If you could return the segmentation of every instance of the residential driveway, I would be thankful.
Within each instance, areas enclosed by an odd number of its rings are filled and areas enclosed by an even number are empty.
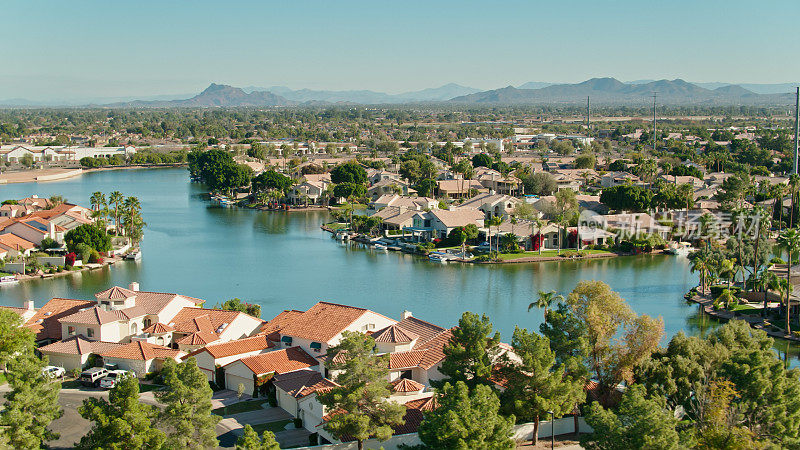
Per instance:
[[[236,441],[243,433],[243,427],[247,424],[254,425],[290,419],[293,419],[293,416],[281,408],[275,407],[268,407],[261,410],[245,412],[231,415],[224,417],[218,424],[217,429],[220,446],[224,448],[234,447]],[[288,430],[277,433],[282,434],[286,433],[287,442],[297,440],[301,440],[303,445],[308,445],[308,432],[304,430]],[[282,447],[289,446],[280,440],[278,440]],[[299,437],[301,432],[306,432],[304,439]]]
[[[310,432],[304,428],[299,429],[291,429],[275,433],[276,440],[280,445],[281,448],[305,447],[309,445],[309,440]]]
[[[240,401],[238,395],[236,391],[224,389],[213,393],[212,398],[212,409],[216,409],[225,406],[227,406]],[[243,401],[250,400],[252,397],[248,395],[244,394],[241,399]]]

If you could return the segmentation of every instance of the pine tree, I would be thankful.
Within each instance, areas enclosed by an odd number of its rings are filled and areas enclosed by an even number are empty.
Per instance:
[[[563,368],[556,365],[554,353],[547,338],[517,327],[514,332],[512,343],[514,354],[520,358],[521,362],[514,361],[506,355],[501,358],[501,373],[506,389],[501,396],[504,412],[513,413],[518,419],[534,422],[533,445],[537,444],[539,424],[542,417],[547,417],[549,411],[553,411],[553,419],[572,412],[575,406],[585,400],[582,380],[566,376]]]
[[[178,364],[170,359],[165,360],[162,372],[166,389],[156,392],[156,398],[166,406],[161,415],[162,421],[170,427],[168,443],[169,447],[199,449],[216,447],[218,443],[215,427],[220,417],[212,414],[212,392],[205,374],[197,368],[196,360],[192,357]]]
[[[236,446],[236,450],[280,450],[280,446],[275,440],[274,434],[270,431],[265,431],[260,439],[258,433],[248,424],[244,426],[244,434],[237,439]]]
[[[478,385],[471,391],[464,382],[458,381],[454,386],[446,382],[437,394],[438,408],[426,414],[418,430],[419,436],[426,448],[441,450],[460,449],[513,449],[517,446],[511,436],[515,417],[504,418],[498,412],[501,403],[490,387],[483,385]]]
[[[99,449],[113,450],[130,449],[158,449],[162,447],[166,438],[163,432],[153,427],[153,420],[158,416],[158,410],[155,406],[139,403],[139,383],[135,377],[125,377],[117,382],[114,388],[109,392],[109,402],[101,398],[87,398],[78,410],[82,417],[93,422],[93,426],[89,433],[82,438],[75,448],[80,450]]]
[[[496,354],[500,340],[500,336],[497,332],[491,338],[492,324],[486,315],[480,316],[471,312],[463,312],[457,328],[453,329],[451,339],[444,347],[445,358],[439,371],[448,378],[436,384],[440,385],[446,382],[454,383],[460,381],[472,388],[479,384],[491,385],[492,362]]]
[[[46,441],[58,439],[58,435],[47,428],[51,422],[61,416],[63,412],[58,402],[59,392],[62,385],[58,382],[51,382],[42,375],[42,370],[46,363],[38,358],[30,351],[16,356],[9,364],[8,383],[11,389],[5,396],[6,402],[0,416],[0,424],[4,425],[7,439],[11,446],[19,449],[38,448]]]
[[[0,368],[4,368],[15,355],[29,353],[33,351],[34,345],[34,336],[30,329],[21,326],[23,322],[22,317],[14,312],[4,309],[0,309]]]
[[[374,351],[375,343],[372,338],[362,333],[354,332],[344,332],[342,340],[339,344],[328,349],[328,369],[339,372],[335,379],[340,386],[318,395],[320,402],[333,412],[324,426],[326,430],[339,439],[349,435],[357,440],[359,450],[363,449],[363,442],[368,439],[374,437],[381,441],[387,440],[393,433],[392,426],[404,424],[405,406],[387,400],[391,394],[388,381],[388,355],[377,356]]]

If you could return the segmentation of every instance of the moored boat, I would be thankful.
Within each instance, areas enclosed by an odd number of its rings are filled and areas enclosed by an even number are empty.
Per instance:
[[[10,276],[6,276],[0,277],[0,285],[5,285],[18,283],[19,281],[16,276],[12,275],[8,275]]]

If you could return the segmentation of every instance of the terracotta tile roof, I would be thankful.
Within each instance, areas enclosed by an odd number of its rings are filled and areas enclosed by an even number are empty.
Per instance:
[[[326,302],[318,302],[300,316],[288,323],[279,334],[307,339],[318,342],[327,342],[343,331],[355,321],[366,313],[368,309]]]
[[[408,409],[415,409],[426,412],[435,410],[440,406],[435,396],[431,396],[429,397],[415,400],[408,402],[405,404]]]
[[[104,357],[110,357],[126,359],[146,361],[158,358],[169,358],[174,359],[182,353],[177,350],[174,350],[167,347],[157,345],[142,341],[134,341],[98,354]]]
[[[419,367],[425,355],[425,351],[408,351],[404,352],[390,353],[389,368],[393,370],[400,369],[406,369]]]
[[[205,302],[203,300],[179,294],[142,291],[134,291],[116,286],[96,294],[96,297],[107,299],[124,299],[127,294],[134,293],[136,297],[135,304],[148,314],[158,314],[176,298],[180,297],[192,302],[197,306]],[[112,294],[115,297],[111,298]]]
[[[259,375],[271,373],[286,373],[319,365],[319,362],[300,347],[291,347],[286,349],[270,352],[241,359],[240,361],[251,370],[254,374]]]
[[[390,383],[394,392],[400,393],[404,393],[421,391],[425,389],[425,385],[410,379],[400,378]]]
[[[144,329],[143,332],[153,334],[161,334],[170,332],[175,330],[174,328],[159,322],[157,322]]]
[[[136,296],[138,292],[131,290],[127,289],[116,286],[111,288],[100,292],[94,295],[99,300],[114,300],[125,299]]]
[[[90,340],[80,335],[76,335],[64,340],[41,347],[38,350],[46,354],[51,353],[78,355],[83,355],[93,353],[101,354],[126,345],[127,344]]]
[[[434,336],[433,338],[421,345],[417,343],[411,351],[391,353],[389,367],[392,370],[405,369],[417,367],[427,370],[439,363],[444,357],[443,349],[452,336],[451,330],[445,330]]]
[[[411,316],[403,319],[396,325],[401,328],[417,335],[418,339],[416,346],[420,346],[423,345],[446,329],[436,325]]]
[[[10,233],[0,234],[0,246],[3,246],[10,250],[22,251],[35,248],[35,244],[34,243],[15,235]]]
[[[263,334],[268,336],[270,340],[276,342],[280,340],[280,331],[292,322],[301,316],[305,312],[296,310],[284,310],[271,320],[263,324],[258,334]]]
[[[238,311],[231,311],[215,309],[197,308],[183,308],[175,315],[169,325],[174,327],[178,332],[189,332],[206,331],[215,333],[224,324],[228,324],[232,323],[234,319],[240,315],[246,315]]]
[[[32,330],[36,335],[37,340],[55,339],[60,340],[62,336],[62,327],[59,321],[62,317],[66,317],[83,309],[94,306],[96,303],[92,301],[58,298],[53,298],[44,305],[26,322],[25,326]]]
[[[323,377],[318,371],[309,369],[303,369],[291,372],[276,375],[273,380],[275,387],[279,388],[295,398],[303,398],[313,393],[322,391],[326,391],[338,386],[336,383]]]
[[[438,401],[433,396],[411,401],[404,404],[406,411],[404,417],[404,424],[393,427],[393,435],[399,435],[413,433],[417,432],[420,425],[424,417],[424,412],[428,412],[438,408]],[[323,421],[317,426],[322,426],[325,422],[329,421],[331,417],[339,413],[342,410],[337,410],[323,416]],[[351,436],[343,436],[341,439],[342,442],[350,442],[356,439]]]
[[[183,345],[196,346],[204,346],[213,342],[220,338],[214,333],[201,331],[199,332],[192,333],[177,340],[176,343]]]
[[[58,322],[65,323],[94,324],[99,325],[119,321],[127,321],[130,317],[123,312],[123,310],[112,310],[108,311],[97,306],[81,311],[76,312],[70,315],[61,318]]]
[[[231,356],[272,348],[274,346],[269,340],[265,334],[251,337],[222,343],[213,344],[197,350],[186,356],[191,356],[204,351],[208,353],[216,359]]]
[[[388,343],[410,343],[419,337],[418,335],[399,326],[395,324],[375,332],[372,336],[375,342]]]

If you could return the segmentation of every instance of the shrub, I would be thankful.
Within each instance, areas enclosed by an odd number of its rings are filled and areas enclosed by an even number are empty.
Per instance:
[[[77,258],[77,256],[75,252],[70,252],[65,255],[65,265],[70,267],[73,266]]]

